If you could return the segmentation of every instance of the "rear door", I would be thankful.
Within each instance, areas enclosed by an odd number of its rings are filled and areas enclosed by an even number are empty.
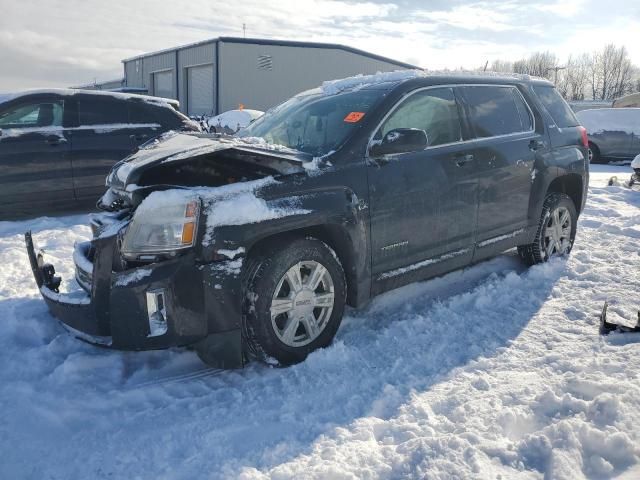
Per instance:
[[[459,87],[463,97],[468,120],[475,139],[471,144],[477,164],[479,188],[478,227],[478,244],[480,248],[490,245],[502,238],[512,238],[523,232],[528,223],[529,201],[534,175],[534,163],[537,153],[548,149],[548,142],[542,133],[535,133],[533,116],[520,91],[514,86],[488,85],[472,85]]]
[[[106,176],[113,165],[130,154],[134,148],[134,142],[132,138],[138,131],[130,125],[127,103],[125,100],[106,95],[77,94],[75,106],[77,114],[77,126],[73,129],[72,142],[72,159],[75,195],[78,200],[95,200],[104,193]]]
[[[65,100],[57,95],[31,95],[0,105],[0,211],[4,214],[19,214],[37,211],[45,206],[48,211],[58,207],[62,208],[71,204],[74,200],[69,137],[63,124]]]
[[[438,87],[416,90],[393,108],[374,135],[372,143],[381,140],[389,131],[399,128],[415,128],[425,130],[430,145],[422,151],[391,155],[381,158],[371,158],[367,169],[369,182],[373,273],[375,280],[413,279],[413,274],[424,276],[466,264],[471,258],[475,232],[477,208],[477,175],[475,162],[468,144],[463,141],[460,111],[452,87]]]

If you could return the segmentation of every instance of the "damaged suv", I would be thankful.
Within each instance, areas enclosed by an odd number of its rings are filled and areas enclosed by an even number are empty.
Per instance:
[[[251,357],[282,366],[303,360],[312,351],[330,344],[340,324],[346,304],[357,308],[379,293],[469,265],[514,247],[529,265],[571,252],[578,216],[585,203],[588,180],[587,135],[550,82],[525,76],[429,75],[421,71],[404,71],[326,82],[320,88],[302,93],[273,109],[235,137],[170,132],[149,143],[113,168],[107,180],[108,191],[98,203],[105,212],[92,218],[93,240],[75,247],[76,281],[85,291],[61,293],[61,279],[37,251],[30,233],[25,238],[35,279],[51,312],[75,335],[91,342],[125,350],[142,350],[192,345],[207,364],[229,368],[240,367]]]

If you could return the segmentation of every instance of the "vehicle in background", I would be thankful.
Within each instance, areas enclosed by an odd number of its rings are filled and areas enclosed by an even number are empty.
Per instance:
[[[613,103],[613,108],[640,108],[640,92],[636,92],[617,99]]]
[[[246,127],[258,118],[264,114],[264,112],[250,109],[238,109],[234,110],[230,110],[206,120],[209,133],[222,133],[231,135]]]
[[[84,291],[60,293],[61,280],[37,252],[30,232],[25,237],[33,275],[51,312],[76,335],[88,341],[124,350],[144,350],[193,345],[204,362],[220,367],[241,367],[248,357],[283,366],[303,360],[311,352],[330,344],[340,324],[345,304],[360,308],[377,294],[478,262],[515,247],[526,264],[536,264],[571,252],[588,185],[587,134],[565,101],[548,81],[521,76],[429,75],[422,71],[404,71],[357,77],[331,82],[287,100],[233,137],[169,132],[114,167],[108,178],[109,189],[99,204],[108,212],[92,217],[93,240],[75,246],[76,277]]]
[[[106,190],[105,178],[113,165],[135,151],[140,145],[169,130],[199,130],[199,126],[178,111],[178,101],[137,95],[95,91],[52,89],[0,95],[0,219],[14,218],[28,214],[50,213],[92,204]]]
[[[602,108],[579,111],[576,115],[580,122],[587,130],[589,138],[589,157],[591,162],[595,163],[608,160],[625,160],[633,158],[640,153],[640,108]]]

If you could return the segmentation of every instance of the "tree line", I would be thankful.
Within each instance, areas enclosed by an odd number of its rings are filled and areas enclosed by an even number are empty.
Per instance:
[[[487,66],[493,71],[518,73],[547,78],[556,84],[557,89],[568,100],[613,100],[627,94],[640,91],[640,69],[631,62],[625,47],[608,44],[601,50],[590,54],[586,53],[570,57],[562,63],[556,55],[548,51],[534,53],[528,57],[513,62],[498,60]]]

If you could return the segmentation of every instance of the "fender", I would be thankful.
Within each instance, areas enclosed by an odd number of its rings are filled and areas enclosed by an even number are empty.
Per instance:
[[[349,188],[342,185],[328,188],[294,193],[288,193],[284,196],[272,196],[265,201],[268,207],[275,210],[289,205],[291,213],[275,218],[262,220],[258,223],[219,226],[214,229],[212,241],[200,251],[199,256],[204,264],[225,259],[230,255],[240,257],[250,255],[252,250],[264,242],[282,240],[287,236],[294,235],[301,236],[310,235],[320,239],[333,249],[343,265],[349,286],[349,303],[353,305],[361,305],[369,299],[371,279],[369,237],[368,203]],[[202,245],[207,242],[198,242]]]

